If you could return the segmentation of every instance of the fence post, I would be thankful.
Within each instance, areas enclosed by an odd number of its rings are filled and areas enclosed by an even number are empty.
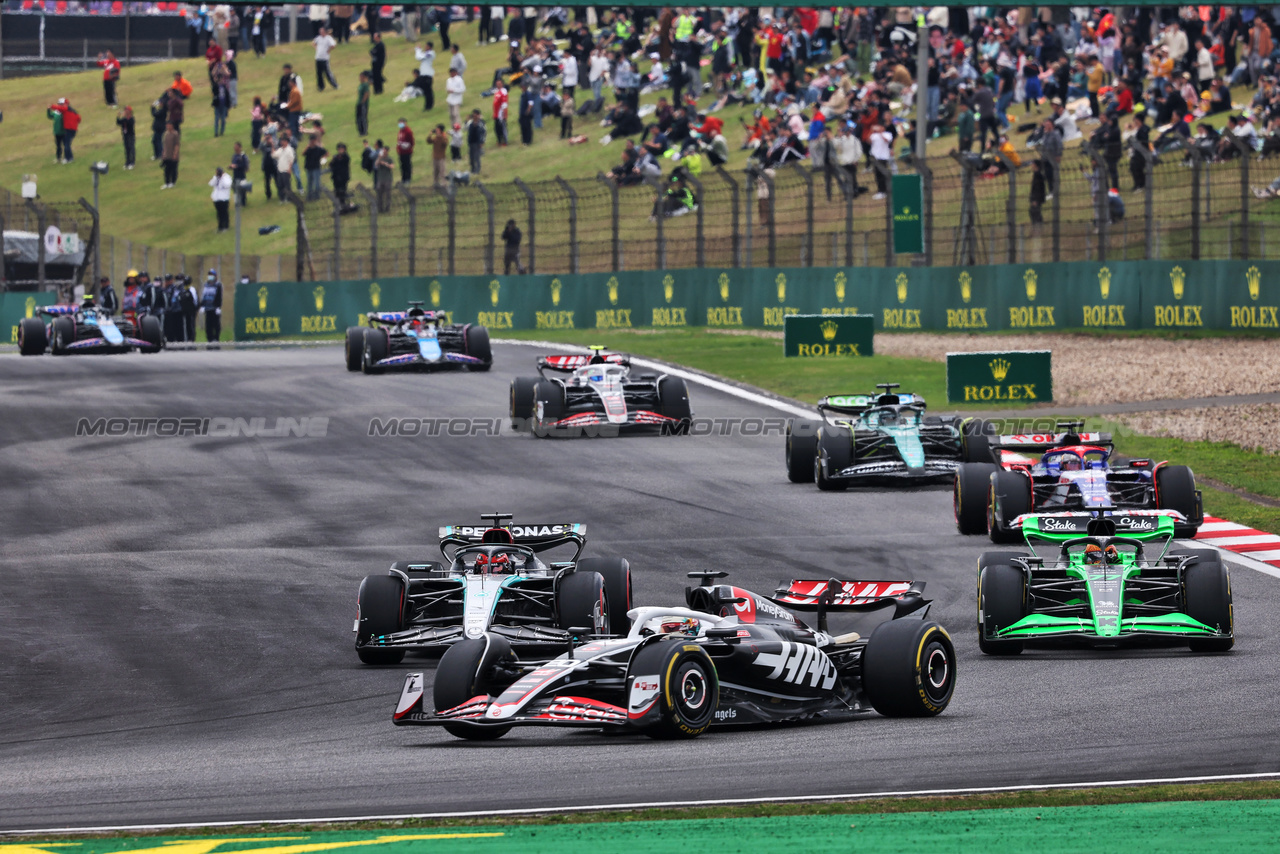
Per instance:
[[[1094,170],[1094,180],[1091,187],[1094,197],[1095,220],[1098,237],[1098,245],[1097,260],[1101,263],[1107,262],[1108,239],[1110,214],[1107,190],[1109,186],[1109,177],[1105,163],[1097,148],[1090,143],[1085,143],[1081,148],[1089,158]]]
[[[933,184],[933,173],[925,159],[913,154],[912,161],[922,182],[924,229],[924,266],[929,267],[933,266],[933,198],[932,194]]]
[[[46,253],[44,239],[47,223],[44,205],[38,205],[33,199],[26,199],[26,206],[36,216],[37,224],[37,289],[43,292],[45,283],[45,269]]]
[[[693,187],[696,194],[697,205],[695,210],[696,222],[696,246],[695,259],[696,267],[701,268],[705,266],[704,214],[704,188],[700,180],[690,174],[686,174],[686,179]]]
[[[0,209],[0,294],[7,289],[7,281],[3,263],[4,253],[4,236],[6,221],[5,212]],[[115,273],[113,268],[112,275],[113,280],[116,278]],[[113,263],[114,261],[114,241],[113,243]]]
[[[893,267],[895,258],[893,235],[893,205],[892,176],[889,169],[882,161],[872,158],[873,167],[884,177],[886,187],[885,198],[885,267]]]
[[[1017,264],[1016,228],[1017,208],[1016,188],[1017,190],[1016,166],[1004,155],[997,150],[996,155],[1006,166],[1009,177],[1009,188],[1006,203],[1006,212],[1007,226],[1006,237],[1007,245],[1006,252],[1007,264]]]
[[[650,175],[646,175],[643,182],[655,189],[656,197],[653,210],[657,233],[656,244],[656,269],[666,269],[666,244],[664,219],[665,221],[665,212],[663,208],[663,186],[657,179]]]
[[[378,267],[377,254],[378,238],[377,234],[378,212],[378,201],[374,193],[366,188],[361,184],[357,184],[356,189],[364,199],[370,215],[370,269],[369,278],[374,279],[378,278],[377,265]]]
[[[417,243],[416,210],[417,198],[404,183],[398,186],[409,204],[408,265],[408,276],[416,276],[416,257]]]
[[[1154,156],[1149,147],[1139,144],[1136,138],[1130,138],[1129,143],[1132,151],[1143,160],[1144,177],[1144,224],[1145,260],[1151,260],[1159,255],[1154,255],[1153,179],[1154,175]]]
[[[789,165],[800,175],[805,183],[806,193],[806,230],[804,240],[804,244],[806,252],[803,266],[814,267],[814,185],[812,175],[798,161],[791,161]]]
[[[451,276],[456,274],[455,254],[456,250],[456,185],[451,181],[447,188],[434,184],[433,190],[445,198],[447,207],[447,274]]]
[[[305,272],[310,268],[313,281],[315,278],[305,217],[305,200],[291,189],[281,194],[290,203],[295,207],[297,227],[295,259],[295,281],[306,281]]]
[[[756,183],[760,179],[757,172],[747,169],[746,174],[746,186],[748,199],[745,206],[746,236],[744,267],[753,267],[753,210],[755,206],[752,202],[753,197],[757,197]]]
[[[95,293],[101,278],[100,239],[99,228],[100,224],[98,210],[88,203],[86,199],[81,197],[79,203],[92,217],[92,230],[90,236],[90,241],[93,258],[93,272],[92,281],[86,289]]]
[[[341,270],[341,226],[340,222],[341,202],[332,191],[322,186],[319,191],[333,204],[333,217],[334,241],[332,255],[332,261],[333,279],[342,279]]]
[[[768,216],[768,250],[767,259],[769,267],[776,267],[776,188],[773,174],[769,174],[775,170],[767,169],[762,172],[761,177],[764,181],[768,192],[767,202]]]
[[[528,270],[530,274],[536,274],[536,202],[534,194],[527,184],[517,177],[514,181],[515,185],[524,193],[527,199],[528,211],[528,251],[529,263]]]
[[[1249,238],[1250,210],[1250,197],[1251,193],[1249,184],[1250,164],[1250,158],[1254,153],[1247,143],[1240,137],[1236,136],[1228,131],[1225,135],[1237,148],[1241,161],[1241,258],[1247,261],[1250,257]]]
[[[560,176],[556,175],[555,180],[568,197],[570,201],[569,222],[570,256],[570,273],[578,274],[580,265],[580,253],[577,232],[577,218],[578,196],[572,186]]]
[[[484,259],[485,275],[494,275],[495,221],[495,207],[493,194],[477,179],[474,185],[486,200],[487,212],[487,235]]]
[[[976,265],[978,231],[976,227],[976,201],[974,190],[975,155],[953,151],[949,154],[961,166],[962,188],[962,196],[959,231],[953,250],[953,264],[966,265]]]
[[[611,219],[612,271],[616,272],[620,270],[620,257],[621,251],[619,230],[620,222],[618,185],[602,172],[598,172],[597,180],[604,184],[609,188],[611,195]]]
[[[717,165],[715,169],[720,178],[729,186],[731,194],[731,241],[732,263],[735,268],[742,267],[739,225],[739,186],[737,182],[721,165]]]

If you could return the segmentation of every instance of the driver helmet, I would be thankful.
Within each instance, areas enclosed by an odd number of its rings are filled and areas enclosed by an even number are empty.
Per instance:
[[[700,628],[699,620],[692,618],[687,618],[677,619],[673,618],[662,621],[660,628],[661,634],[677,634],[696,635]]]
[[[482,553],[477,556],[475,564],[476,569],[484,573],[496,573],[509,572],[511,568],[510,556],[504,553],[490,556]]]
[[[1059,457],[1059,467],[1061,471],[1078,471],[1082,468],[1081,463],[1079,458],[1073,454],[1064,454]]]
[[[1092,543],[1086,545],[1084,556],[1084,563],[1091,565],[1099,565],[1103,563],[1105,559],[1104,553],[1102,547]]]

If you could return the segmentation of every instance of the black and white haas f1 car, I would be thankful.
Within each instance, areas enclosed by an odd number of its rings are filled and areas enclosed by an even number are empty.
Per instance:
[[[616,353],[605,353],[601,347],[592,347],[590,354],[569,354],[542,356],[536,361],[540,377],[519,377],[513,380],[510,389],[510,415],[513,429],[526,430],[540,436],[613,435],[627,428],[657,428],[665,434],[682,434],[687,432],[692,416],[686,383],[683,379],[665,374],[632,374],[629,357]]]
[[[625,638],[592,638],[588,627],[576,628],[568,651],[551,661],[521,662],[507,640],[494,632],[453,645],[440,660],[431,694],[435,711],[428,711],[423,673],[408,674],[393,719],[396,725],[442,725],[455,736],[480,740],[500,737],[513,726],[538,725],[635,730],[656,738],[693,738],[715,725],[771,723],[851,716],[873,709],[886,716],[933,716],[945,710],[955,689],[956,659],[951,639],[941,625],[924,619],[930,603],[922,598],[922,582],[794,581],[768,598],[735,586],[710,584],[726,572],[690,573],[703,584],[686,590],[687,607],[639,607],[630,612],[631,628]],[[826,626],[829,613],[853,618],[869,638],[853,630],[833,635]],[[793,616],[791,610],[816,611],[815,629]]]
[[[368,575],[359,586],[355,627],[357,656],[366,664],[397,664],[408,651],[440,650],[462,641],[493,636],[514,647],[564,648],[571,628],[586,627],[595,635],[625,634],[629,627],[627,613],[633,605],[630,566],[626,559],[579,558],[586,544],[585,524],[512,524],[510,514],[485,514],[488,525],[452,525],[439,528],[440,550],[445,560],[397,561],[385,575]],[[542,554],[560,548],[573,550],[565,561],[544,561]]]
[[[121,353],[136,350],[145,353],[158,353],[164,345],[163,331],[159,318],[151,315],[134,316],[129,314],[117,319],[87,299],[83,305],[56,305],[39,307],[37,311],[42,317],[23,318],[18,327],[19,352],[24,356],[39,355],[47,351],[54,355],[65,355],[75,353]]]
[[[345,360],[348,371],[362,371],[367,374],[379,373],[388,369],[408,369],[467,368],[474,371],[488,371],[492,365],[492,356],[487,327],[471,324],[449,324],[445,312],[422,309],[422,301],[410,301],[408,310],[392,312],[367,312],[368,326],[350,326],[346,332]]]

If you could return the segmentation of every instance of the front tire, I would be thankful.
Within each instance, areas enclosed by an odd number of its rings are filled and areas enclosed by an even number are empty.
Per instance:
[[[383,369],[376,364],[387,357],[389,350],[389,336],[385,330],[377,328],[365,328],[363,338],[361,369],[367,375],[382,373]]]
[[[405,598],[405,585],[401,579],[392,575],[367,576],[360,585],[358,596],[359,629],[357,635],[357,655],[363,663],[373,665],[394,665],[403,660],[405,653],[404,649],[386,649],[370,648],[362,646],[374,637],[393,633],[403,629]]]
[[[464,342],[466,349],[466,354],[482,360],[480,364],[473,364],[469,366],[470,371],[483,372],[489,371],[492,366],[493,357],[487,327],[470,325],[465,328],[464,335]]]
[[[947,707],[954,692],[956,661],[954,647],[946,631],[936,621],[892,620],[876,626],[862,654],[862,684],[868,699],[877,712],[887,717],[921,717],[938,715]]]
[[[1007,640],[988,640],[989,636],[1020,621],[1027,615],[1027,578],[1022,570],[1008,562],[1009,558],[1024,555],[1007,552],[988,552],[979,557],[978,628],[980,650],[985,654],[999,656],[1020,654],[1023,649],[1023,641]]]
[[[536,389],[540,379],[535,377],[518,377],[513,379],[510,388],[510,411],[511,425],[514,430],[524,432],[529,431],[534,414]]]
[[[1189,641],[1190,650],[1198,652],[1226,652],[1234,646],[1233,627],[1233,604],[1228,571],[1216,556],[1211,560],[1201,557],[1183,571],[1183,588],[1184,608],[1187,615],[1230,636],[1225,638],[1193,639]]]
[[[558,587],[556,600],[558,624],[561,629],[591,627],[595,634],[610,634],[610,616],[604,579],[599,572],[578,570],[562,578]]]
[[[364,334],[366,327],[354,326],[347,328],[345,343],[345,363],[348,371],[353,372],[360,371],[362,362]]]
[[[994,464],[996,460],[991,447],[989,435],[985,432],[986,423],[979,419],[966,419],[961,425],[961,461],[967,463],[983,463]]]
[[[492,677],[495,666],[504,660],[514,658],[509,642],[500,636],[488,634],[483,638],[470,638],[459,641],[447,649],[439,661],[433,686],[433,701],[437,712],[453,709],[477,696],[487,696],[498,693],[505,687],[495,683]],[[503,737],[512,726],[484,726],[459,721],[444,724],[444,729],[454,736],[470,740],[491,740]]]
[[[674,419],[675,423],[666,427],[664,432],[673,435],[687,435],[692,419],[692,414],[686,381],[682,378],[668,376],[661,379],[658,385],[660,413],[669,418]]]
[[[40,355],[45,352],[48,342],[47,330],[43,322],[38,318],[23,318],[20,323],[18,329],[18,339],[19,351],[22,356]]]
[[[798,420],[792,419],[788,421],[784,456],[788,479],[793,483],[813,483],[815,479],[815,462],[818,452],[818,431],[823,426],[822,422],[811,420]]]
[[[163,327],[159,318],[152,315],[144,315],[139,319],[138,328],[139,338],[149,344],[149,348],[142,348],[140,352],[151,354],[160,352],[164,345]]]
[[[988,463],[961,463],[956,471],[953,487],[953,508],[957,527],[960,533],[966,535],[988,534],[988,520],[987,515],[991,475],[998,470],[995,465]]]
[[[594,572],[601,576],[604,583],[609,624],[609,632],[616,635],[623,635],[629,631],[631,623],[627,614],[633,607],[633,596],[632,579],[628,560],[616,558],[585,558],[578,561],[576,567],[577,573]]]
[[[633,684],[634,677],[657,677],[658,693],[655,701],[656,709],[642,717],[640,726],[645,735],[657,739],[690,739],[701,735],[711,724],[719,704],[719,682],[715,665],[705,651],[698,645],[683,643],[677,639],[655,642],[641,648],[632,659],[627,674],[627,685]]]
[[[849,466],[852,456],[853,436],[847,428],[825,424],[818,431],[818,451],[814,463],[815,480],[820,491],[843,491],[848,488],[848,482],[828,477],[827,472],[837,472]]]
[[[1174,510],[1185,516],[1189,523],[1174,524],[1174,534],[1176,538],[1189,539],[1196,535],[1199,526],[1190,522],[1198,517],[1194,474],[1189,467],[1182,465],[1166,465],[1157,470],[1155,474],[1157,502],[1157,508]]]
[[[56,355],[67,355],[69,345],[76,343],[75,321],[69,317],[63,316],[55,318],[52,325],[52,339],[51,354]]]
[[[565,402],[564,389],[557,383],[547,380],[540,380],[535,387],[535,417],[534,426],[535,434],[542,438],[552,435],[555,423],[564,417]]]
[[[1020,473],[997,469],[990,481],[988,500],[988,528],[992,542],[1006,544],[1022,542],[1023,538],[1020,529],[1012,528],[1012,522],[1019,516],[1031,512],[1032,507],[1030,478]]]

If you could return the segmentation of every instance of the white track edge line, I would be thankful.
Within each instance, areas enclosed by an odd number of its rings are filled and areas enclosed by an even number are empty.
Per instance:
[[[1226,558],[1236,562],[1245,567],[1276,578],[1280,580],[1280,567],[1276,567],[1250,557],[1245,553],[1236,552],[1215,545],[1211,545],[1199,540],[1189,540],[1183,541],[1194,547],[1198,547],[1207,545],[1219,552]]]
[[[55,828],[24,830],[0,830],[0,836],[120,832],[124,831],[235,827],[258,825],[329,824],[369,821],[396,821],[419,819],[475,818],[644,809],[667,807],[695,807],[807,802],[964,795],[1011,792],[1224,782],[1280,778],[1280,771],[1254,773],[1035,784],[812,795],[665,801],[445,812],[310,818],[274,819]]]

